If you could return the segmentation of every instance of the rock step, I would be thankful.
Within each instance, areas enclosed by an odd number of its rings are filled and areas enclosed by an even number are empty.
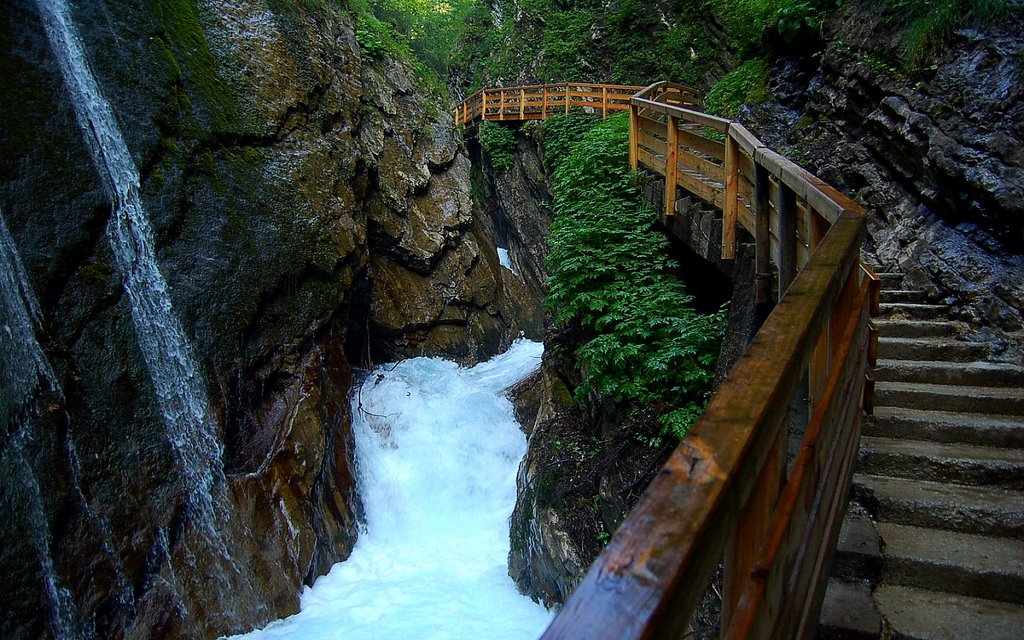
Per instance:
[[[871,584],[876,584],[881,571],[881,541],[873,523],[865,508],[851,501],[842,523],[833,560],[831,575],[846,581],[859,581]]]
[[[883,287],[901,286],[905,276],[900,272],[876,272],[876,275],[880,278]]]
[[[886,547],[882,565],[882,581],[887,584],[926,589],[1024,605],[1024,541],[884,523],[879,523],[877,527]]]
[[[878,358],[883,359],[922,360],[956,362],[968,362],[985,359],[989,353],[987,345],[945,338],[920,338],[888,337],[883,334],[878,339]]]
[[[948,308],[944,305],[918,304],[916,303],[892,303],[880,305],[880,316],[884,318],[902,318],[920,320],[942,320],[947,319],[948,313]]]
[[[890,382],[877,382],[875,388],[875,406],[898,407],[916,409],[1004,415],[1024,415],[1024,397],[1019,388],[1004,388],[980,386]]]
[[[879,318],[874,321],[880,332],[880,337],[893,338],[953,337],[957,334],[957,326],[954,322],[944,321],[912,320],[892,319],[887,320]]]
[[[982,488],[910,479],[855,474],[853,482],[854,493],[860,503],[866,506],[880,522],[956,531],[1024,540],[1024,494],[987,487]]]
[[[874,370],[876,381],[886,381],[950,385],[955,384],[996,387],[1024,387],[1024,369],[1010,364],[982,362],[960,363],[941,361],[922,361],[891,359],[879,359]],[[1017,392],[1024,397],[1024,388],[1020,388]]]
[[[942,592],[926,591],[903,586],[881,585],[874,591],[874,598],[881,613],[885,616],[892,638],[900,640],[926,640],[945,639],[968,640],[1014,640],[1021,637],[1024,626],[1024,607],[1014,604]]]
[[[943,443],[962,443],[983,446],[1012,447],[1024,448],[1024,421],[1019,417],[909,409],[894,407],[876,407],[873,416],[864,420],[863,434],[869,436],[922,440]]]
[[[880,303],[915,303],[922,304],[927,302],[927,297],[925,291],[915,290],[889,289],[883,289],[880,294]]]
[[[1009,490],[1019,491],[1024,490],[1024,451],[962,444],[947,444],[866,436],[861,438],[861,446],[858,453],[858,471],[862,474],[905,478],[979,486],[993,486]]]
[[[828,581],[819,618],[818,639],[823,640],[878,640],[881,630],[881,619],[873,600],[870,586],[860,582],[849,582],[833,578]]]

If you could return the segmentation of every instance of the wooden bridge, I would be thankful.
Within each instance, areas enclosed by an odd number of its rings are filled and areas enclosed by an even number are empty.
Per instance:
[[[866,374],[875,359],[877,336],[870,319],[878,310],[879,280],[858,258],[866,227],[862,207],[759,141],[743,125],[699,112],[696,90],[660,81],[625,100],[606,85],[553,85],[483,90],[457,107],[457,122],[541,119],[577,106],[599,112],[630,110],[630,164],[665,179],[665,215],[672,216],[681,189],[722,210],[722,258],[735,257],[738,228],[754,239],[759,302],[778,302],[689,435],[681,442],[543,636],[547,638],[629,639],[682,637],[719,561],[724,557],[725,577],[722,610],[722,638],[813,638],[849,487],[863,410],[870,409],[872,385]],[[804,432],[794,460],[787,462],[788,434],[791,428]]]

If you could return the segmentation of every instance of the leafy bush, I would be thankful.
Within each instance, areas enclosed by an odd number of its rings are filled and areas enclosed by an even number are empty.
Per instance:
[[[507,170],[515,160],[515,135],[512,130],[494,122],[482,121],[479,128],[478,138],[482,148],[489,158],[493,167],[500,171]]]
[[[740,105],[747,103],[758,103],[767,100],[769,96],[767,88],[769,69],[765,59],[753,59],[745,62],[737,68],[724,76],[707,94],[704,101],[705,111],[725,117],[731,117],[735,115]]]
[[[658,214],[642,202],[640,190],[628,168],[628,117],[621,113],[594,127],[577,142],[571,154],[561,162],[553,177],[554,209],[548,264],[551,274],[546,304],[559,324],[578,323],[587,338],[575,353],[586,380],[576,392],[581,395],[595,391],[615,401],[664,407],[662,425],[665,435],[684,436],[703,409],[703,393],[709,388],[724,326],[723,314],[699,315],[691,306],[692,298],[674,272],[679,266],[670,257],[668,239],[654,227]]]
[[[544,153],[544,164],[549,172],[554,172],[562,160],[569,156],[575,146],[582,138],[599,120],[596,116],[580,111],[573,111],[567,114],[559,114],[542,121],[540,129],[542,137]]]

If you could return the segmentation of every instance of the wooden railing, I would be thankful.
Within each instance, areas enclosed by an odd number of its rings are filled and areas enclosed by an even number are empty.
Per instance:
[[[680,638],[719,561],[724,557],[725,575],[722,609],[723,638],[813,638],[856,453],[862,411],[872,392],[865,371],[873,362],[876,337],[869,320],[877,308],[878,278],[858,259],[865,228],[863,208],[804,170],[766,147],[742,125],[691,110],[693,90],[659,82],[630,99],[632,165],[665,177],[665,214],[674,215],[678,186],[723,210],[722,256],[733,258],[740,226],[755,240],[759,300],[768,302],[772,291],[772,264],[776,266],[778,302],[689,435],[678,446],[543,637],[601,639]],[[788,433],[794,426],[804,431],[795,459],[787,464]]]
[[[631,97],[644,87],[619,85],[579,83],[563,83],[497,88],[486,88],[472,95],[457,106],[454,113],[457,125],[468,126],[479,120],[505,121],[509,122],[544,119],[552,115],[569,112],[572,108],[582,108],[606,116],[611,112],[629,110]]]

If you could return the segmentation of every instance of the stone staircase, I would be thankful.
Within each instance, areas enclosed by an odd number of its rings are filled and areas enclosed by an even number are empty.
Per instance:
[[[988,361],[985,346],[957,340],[957,324],[948,320],[945,306],[927,304],[923,292],[904,290],[899,274],[881,274],[883,283],[874,416],[865,419],[851,502],[843,524],[817,637],[837,639],[1024,639],[1024,368]]]

